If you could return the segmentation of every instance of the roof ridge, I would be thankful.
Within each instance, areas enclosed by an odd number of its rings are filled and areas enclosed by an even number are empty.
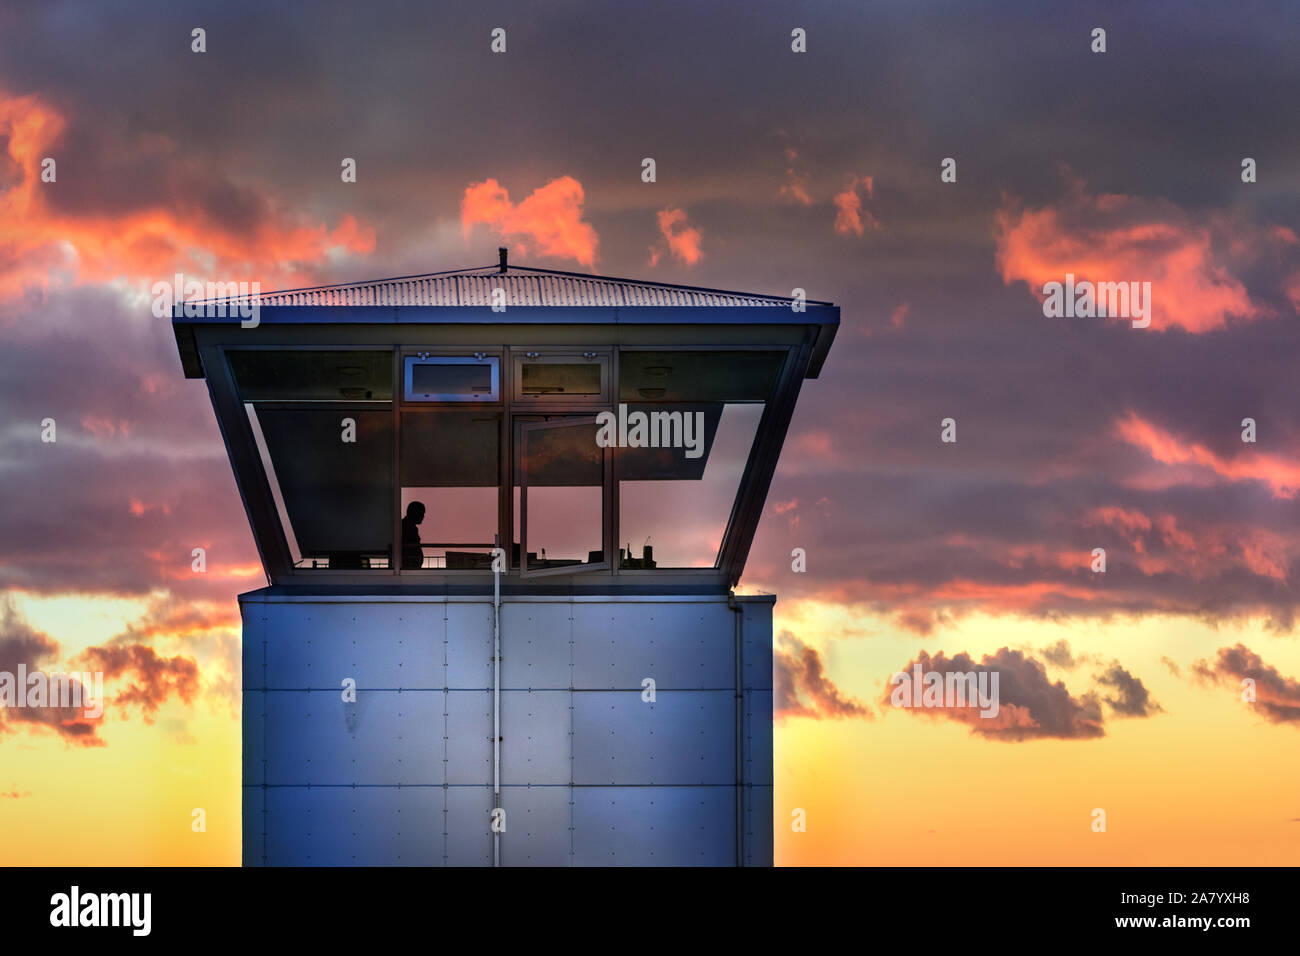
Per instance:
[[[358,305],[364,302],[376,305],[488,305],[490,297],[481,283],[466,280],[489,280],[494,277],[515,288],[509,297],[518,305],[592,305],[622,307],[653,305],[701,306],[740,305],[786,306],[795,301],[792,297],[586,273],[509,264],[503,274],[498,264],[486,266],[257,292],[255,297],[265,305]],[[241,300],[240,296],[196,300],[211,303]],[[830,302],[806,299],[808,305],[830,306]],[[451,301],[439,290],[450,286]]]
[[[509,264],[505,274],[520,273],[561,277],[626,286],[652,287],[671,290],[769,299],[790,302],[792,297],[768,293],[746,292],[730,289],[682,284],[649,279],[638,279]],[[268,290],[258,292],[262,296],[303,294],[403,282],[412,282],[440,278],[478,277],[501,274],[498,264],[432,272]],[[817,305],[819,300],[806,300]]]

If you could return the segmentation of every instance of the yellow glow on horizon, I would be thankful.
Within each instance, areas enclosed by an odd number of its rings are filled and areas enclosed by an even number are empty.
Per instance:
[[[888,618],[836,605],[778,601],[773,629],[790,631],[822,654],[827,675],[844,694],[871,706],[874,720],[786,718],[775,729],[775,840],[778,865],[1294,865],[1300,858],[1300,728],[1266,723],[1230,686],[1203,686],[1188,680],[1188,665],[1240,640],[1287,676],[1300,676],[1300,641],[1268,632],[1260,622],[1214,625],[1178,618],[1049,621],[972,614],[924,637],[897,630]],[[1,740],[0,792],[21,795],[0,798],[0,865],[180,864],[237,866],[240,860],[240,723],[227,701],[202,697],[192,706],[169,700],[151,725],[111,708],[100,732],[107,747],[68,745],[51,733],[19,728]],[[1094,688],[1093,675],[1114,659],[1142,681],[1164,711],[1149,718],[1119,718],[1106,711],[1106,737],[1089,740],[1036,740],[1014,743],[972,736],[965,724],[892,709],[882,700],[889,676],[923,650],[981,657],[1007,645],[1042,659],[1041,648],[1063,638],[1088,661],[1073,669],[1047,668],[1076,698]],[[143,613],[148,601],[19,597],[15,602],[31,623],[68,648],[105,641]],[[807,811],[808,832],[792,833],[790,811],[797,806]],[[200,806],[207,812],[207,833],[191,832],[191,811]],[[1107,812],[1107,832],[1091,832],[1091,812],[1098,806]],[[1160,662],[1163,655],[1180,665],[1180,678]],[[187,642],[165,638],[173,654]]]
[[[1179,618],[1054,622],[970,614],[924,638],[894,631],[884,619],[859,620],[860,639],[819,639],[819,635],[845,633],[844,609],[804,603],[786,620],[778,603],[776,629],[788,628],[810,646],[821,646],[827,673],[843,693],[873,706],[875,720],[790,718],[776,726],[776,856],[778,865],[1295,865],[1300,855],[1300,759],[1300,728],[1268,723],[1229,686],[1200,686],[1188,680],[1188,665],[1240,640],[1287,676],[1300,675],[1300,645],[1255,623],[1214,626]],[[1120,718],[1106,709],[1105,738],[1009,742],[973,736],[965,724],[892,708],[881,700],[890,676],[920,652],[969,653],[976,661],[1002,647],[1040,649],[1062,638],[1089,660],[1072,670],[1047,667],[1050,680],[1062,680],[1075,698],[1093,688],[1092,675],[1114,659],[1141,680],[1165,711],[1148,718]],[[808,832],[791,832],[789,811],[798,806],[807,812]],[[1094,807],[1107,811],[1107,832],[1090,829]],[[1181,679],[1159,661],[1163,654],[1181,666]]]

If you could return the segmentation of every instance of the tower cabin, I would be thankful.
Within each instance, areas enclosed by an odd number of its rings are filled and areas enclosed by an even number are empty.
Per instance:
[[[735,594],[802,382],[819,374],[840,320],[832,304],[509,265],[505,251],[486,268],[258,294],[251,320],[212,301],[174,314],[173,327],[185,376],[205,380],[269,585],[239,596],[243,631],[243,864],[247,865],[772,865],[772,596]]]

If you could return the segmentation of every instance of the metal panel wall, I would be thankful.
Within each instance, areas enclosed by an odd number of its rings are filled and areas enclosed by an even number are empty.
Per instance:
[[[500,838],[501,865],[772,865],[771,598],[619,597],[505,597],[502,604],[501,777],[506,829]],[[492,861],[492,604],[478,597],[300,597],[258,593],[244,595],[244,865],[490,865]],[[344,678],[356,681],[356,701],[343,700]],[[654,681],[654,700],[642,683]]]

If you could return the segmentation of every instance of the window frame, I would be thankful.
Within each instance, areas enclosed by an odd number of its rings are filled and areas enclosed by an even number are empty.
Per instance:
[[[621,352],[658,351],[779,352],[784,358],[770,393],[724,529],[721,549],[713,567],[636,569],[619,567],[617,526],[620,519],[619,464],[615,449],[605,449],[605,476],[602,496],[605,562],[555,569],[532,569],[527,578],[593,572],[612,587],[624,575],[626,586],[643,586],[659,580],[671,588],[724,574],[736,577],[745,560],[736,551],[750,544],[758,515],[752,496],[765,497],[772,477],[771,466],[779,454],[811,348],[809,335],[802,342],[742,343],[706,338],[685,345],[632,340],[587,347],[565,343],[539,345],[452,343],[408,344],[363,336],[345,340],[293,342],[279,335],[264,342],[201,337],[198,348],[210,391],[259,552],[271,583],[340,586],[384,582],[426,586],[491,586],[490,570],[437,568],[402,570],[400,556],[401,497],[401,416],[406,411],[493,409],[500,415],[500,489],[496,545],[506,550],[507,575],[517,582],[525,575],[510,559],[514,532],[514,478],[517,417],[539,415],[551,420],[618,410]],[[295,568],[227,354],[242,351],[377,351],[391,354],[394,389],[390,402],[394,428],[392,510],[393,555],[388,569]],[[495,356],[512,374],[501,385],[498,401],[406,402],[403,376],[405,358],[423,353],[444,357]],[[541,401],[516,395],[513,354],[532,351],[564,357],[591,351],[608,355],[608,402],[602,406],[574,395],[557,396]],[[257,400],[252,404],[321,407],[319,402]],[[382,406],[386,400],[341,400],[338,405]],[[531,330],[514,330],[511,339],[531,338]],[[243,487],[244,475],[261,484]],[[747,530],[749,538],[743,544],[738,536]],[[521,539],[521,562],[527,560]]]
[[[456,402],[458,403],[415,404],[397,410],[395,425],[395,471],[393,520],[395,549],[398,554],[394,573],[404,576],[416,576],[453,575],[460,576],[489,574],[493,572],[477,569],[419,568],[402,569],[400,555],[401,524],[403,517],[401,502],[403,485],[401,476],[403,428],[402,421],[404,415],[490,414],[496,417],[498,429],[498,473],[501,478],[497,487],[497,515],[494,547],[501,547],[501,533],[506,497],[510,489],[506,469],[509,462],[506,427],[508,415],[503,406],[483,408],[474,403]]]
[[[519,573],[521,578],[534,578],[564,574],[580,574],[598,571],[612,571],[614,564],[611,557],[612,527],[613,516],[611,507],[612,451],[611,447],[602,447],[601,522],[602,562],[586,563],[555,568],[543,568],[529,569],[528,564],[528,520],[527,445],[529,432],[587,425],[597,425],[596,414],[562,414],[539,422],[526,421],[519,423],[519,439],[520,461],[513,464],[518,468],[520,495],[519,516],[520,548]],[[512,472],[510,480],[512,490],[514,477]],[[513,528],[509,536],[513,542]]]
[[[510,399],[513,404],[540,407],[568,405],[595,406],[608,406],[611,402],[615,349],[608,347],[570,347],[514,346],[510,354]],[[600,370],[600,391],[596,394],[549,394],[525,395],[523,391],[523,364],[556,365],[596,364]]]
[[[501,388],[501,371],[502,357],[499,353],[485,352],[463,353],[436,353],[404,351],[401,357],[402,377],[402,404],[423,406],[448,404],[461,406],[466,405],[498,404],[502,401]],[[462,365],[474,365],[487,362],[491,371],[491,390],[487,395],[451,393],[418,393],[423,397],[417,397],[413,390],[413,372],[416,364],[455,366]]]

